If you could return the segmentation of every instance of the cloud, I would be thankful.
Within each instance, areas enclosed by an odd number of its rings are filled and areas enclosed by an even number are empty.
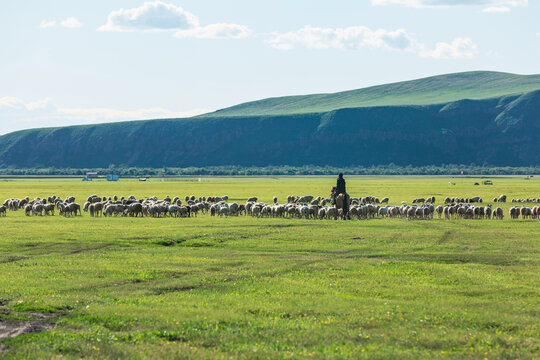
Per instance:
[[[342,50],[357,50],[362,48],[377,49],[415,53],[421,57],[437,59],[451,58],[456,59],[468,59],[476,57],[478,53],[478,46],[469,38],[456,38],[450,43],[438,42],[433,49],[429,49],[427,45],[420,43],[405,29],[389,30],[381,29],[373,30],[364,26],[354,26],[343,28],[321,28],[309,26],[304,26],[299,30],[275,35],[267,41],[273,48],[280,50],[291,50],[297,47],[319,50],[335,49]]]
[[[180,30],[176,32],[174,36],[178,38],[190,38],[213,39],[222,39],[226,38],[231,39],[240,39],[248,37],[251,33],[251,30],[246,26],[234,24],[222,23],[217,23],[185,30]]]
[[[528,0],[371,0],[372,5],[377,6],[399,5],[409,7],[419,8],[442,7],[462,6],[471,5],[494,7],[513,6],[511,7],[524,6],[528,6]]]
[[[511,11],[512,10],[508,7],[503,6],[497,7],[498,6],[494,6],[492,7],[488,7],[482,10],[483,12],[488,13],[506,13]]]
[[[478,53],[478,46],[469,38],[456,38],[450,43],[438,42],[433,50],[421,50],[419,53],[421,57],[431,58],[436,59],[443,59],[447,58],[458,59],[468,59],[475,58]]]
[[[79,28],[83,26],[83,25],[78,19],[74,17],[71,17],[64,20],[60,23],[61,25],[62,26],[68,28]]]
[[[307,25],[296,31],[279,34],[275,34],[274,37],[267,41],[273,48],[281,50],[289,50],[293,49],[297,46],[301,46],[310,49],[331,49],[348,50],[357,49],[365,47],[372,48],[395,49],[403,50],[409,48],[412,44],[412,39],[405,29],[400,29],[393,31],[383,30],[385,29],[372,30],[363,26],[353,26],[345,28],[322,28],[314,27]]]
[[[52,20],[53,21],[49,21],[43,20],[40,24],[40,28],[42,29],[53,28],[61,27],[68,28],[79,28],[83,26],[83,25],[77,18],[73,17],[69,17],[59,22]]]
[[[122,9],[109,13],[107,24],[98,28],[98,31],[135,32],[151,32],[174,31],[175,38],[223,39],[240,39],[248,37],[252,32],[247,26],[227,23],[222,23],[210,24],[203,26],[199,24],[199,20],[197,16],[185,10],[181,7],[158,0],[154,1],[146,2],[140,7],[128,9]]]
[[[121,9],[110,13],[106,24],[97,29],[100,31],[166,31],[195,28],[200,25],[197,16],[183,9],[182,7],[159,1],[146,2],[140,7],[128,9]]]
[[[43,29],[49,28],[56,27],[57,24],[56,21],[47,21],[43,20],[40,24],[40,28]]]
[[[14,131],[31,128],[88,124],[134,120],[139,120],[165,118],[181,118],[194,116],[212,111],[208,109],[194,109],[186,111],[173,111],[161,108],[155,108],[128,110],[122,110],[106,108],[69,108],[61,107],[56,104],[50,99],[43,99],[32,102],[25,102],[24,100],[14,97],[0,97],[0,117],[2,120],[2,126],[0,129],[0,135]]]

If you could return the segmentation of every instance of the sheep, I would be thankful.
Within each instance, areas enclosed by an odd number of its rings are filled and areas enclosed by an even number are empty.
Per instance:
[[[251,213],[252,217],[259,217],[260,213],[262,209],[262,207],[258,205],[255,205],[251,207]]]
[[[504,216],[504,213],[502,208],[500,207],[498,207],[494,209],[492,215],[492,219],[496,219],[503,220]]]
[[[172,217],[178,217],[179,206],[177,205],[172,205],[168,207],[169,216]]]
[[[223,206],[222,208],[221,206],[218,212],[218,214],[221,218],[224,214],[226,218],[227,217],[228,217],[230,212],[229,208],[227,206]]]
[[[487,220],[491,219],[492,213],[492,209],[490,205],[487,205],[489,206],[484,207],[484,218],[489,219]]]
[[[328,220],[329,219],[334,218],[332,219],[337,220],[338,214],[337,208],[333,207],[329,207],[326,212],[326,216]]]
[[[446,205],[443,209],[444,216],[446,220],[449,220],[450,218],[450,206]]]
[[[54,216],[54,212],[55,206],[53,203],[48,203],[50,204],[44,205],[44,212],[46,216]]]
[[[68,205],[68,210],[73,216],[77,216],[77,213],[79,213],[79,215],[82,215],[81,210],[80,204],[73,202]],[[73,200],[75,199],[74,197]]]
[[[512,206],[514,207],[509,208],[509,214],[511,219],[515,219],[519,218],[520,212],[518,207],[516,206]]]
[[[524,205],[522,205],[522,208],[520,210],[521,215],[523,219],[526,219],[531,217],[532,215],[532,210]]]
[[[231,216],[232,215],[238,215],[239,209],[239,205],[236,203],[231,203],[229,207]]]
[[[384,197],[380,202],[382,204],[388,204],[389,200],[389,199],[388,197]]]
[[[440,205],[435,208],[437,209],[435,209],[438,215],[438,216],[440,220],[443,212],[443,206]]]
[[[304,203],[306,204],[311,202],[314,198],[314,196],[308,195],[306,196],[301,197],[296,201],[300,203]]]
[[[90,216],[93,217],[95,216],[95,204],[91,204],[88,209]]]
[[[0,216],[1,216],[5,217],[7,214],[7,207],[5,205],[1,205],[3,206],[0,206]]]

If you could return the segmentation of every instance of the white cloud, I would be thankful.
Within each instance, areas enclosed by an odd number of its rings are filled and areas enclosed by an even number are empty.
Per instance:
[[[31,128],[74,125],[124,121],[166,118],[184,118],[198,115],[212,111],[208,109],[194,109],[186,111],[173,111],[161,108],[155,108],[128,110],[123,110],[104,108],[69,108],[61,107],[56,104],[50,99],[44,99],[32,102],[25,102],[24,100],[14,97],[0,97],[0,117],[2,120],[2,125],[0,128],[0,135],[14,131]]]
[[[348,50],[357,50],[363,48],[389,50],[416,53],[421,57],[438,59],[449,58],[459,59],[476,57],[478,53],[478,46],[469,38],[455,38],[451,43],[437,42],[434,49],[429,49],[426,45],[419,42],[405,29],[398,29],[393,31],[382,29],[373,30],[363,26],[354,26],[343,28],[321,28],[309,26],[305,26],[296,31],[279,34],[274,34],[272,38],[266,41],[274,48],[280,50],[291,50],[299,46],[310,49],[323,50],[329,49]]]
[[[100,31],[161,31],[185,29],[189,29],[199,26],[199,22],[198,17],[182,8],[182,7],[167,3],[157,0],[158,1],[146,2],[140,7],[128,9],[121,9],[110,13],[106,24],[97,29]]]
[[[140,7],[128,9],[122,9],[109,13],[107,24],[98,28],[98,31],[115,31],[120,32],[124,31],[139,32],[175,31],[175,37],[180,38],[221,39],[239,39],[248,37],[252,32],[247,26],[227,23],[218,23],[201,26],[197,16],[185,10],[179,6],[169,4],[159,0],[146,2]]]
[[[52,20],[54,21],[49,21],[43,20],[40,24],[40,28],[43,29],[60,27],[71,28],[79,28],[83,26],[83,25],[77,18],[73,17],[69,17],[59,22]]]
[[[511,11],[512,10],[508,7],[502,6],[491,6],[493,7],[488,7],[482,10],[483,12],[488,13],[506,13]]]
[[[185,30],[180,30],[175,33],[175,37],[180,38],[190,38],[213,39],[227,38],[230,39],[239,39],[248,37],[251,33],[251,31],[247,26],[234,24],[222,23],[217,23]]]
[[[508,7],[502,6],[491,6],[493,7],[488,7],[482,10],[483,12],[488,13],[506,13],[511,11],[512,10]]]
[[[330,49],[330,48],[342,50],[353,49],[357,49],[365,47],[372,48],[395,49],[403,50],[411,47],[413,42],[412,38],[405,29],[400,29],[393,31],[383,30],[385,29],[372,30],[363,26],[353,26],[345,28],[322,28],[314,27],[307,25],[296,31],[273,35],[275,36],[267,42],[273,47],[280,50],[290,50],[298,46],[302,46],[311,49]]]
[[[49,28],[56,27],[56,21],[47,21],[43,20],[40,24],[40,28],[43,29]]]
[[[79,28],[83,26],[83,25],[78,19],[74,17],[71,17],[64,20],[60,23],[63,27],[70,28]]]
[[[506,6],[510,6],[514,7],[521,6],[528,6],[528,0],[371,0],[372,5],[376,6],[399,5],[409,7],[421,8],[438,7],[467,6],[468,5],[493,6],[497,7]]]
[[[440,59],[450,58],[455,59],[468,59],[475,58],[478,53],[478,46],[469,38],[456,38],[450,43],[438,42],[433,50],[422,50],[419,52],[420,56],[429,58]]]

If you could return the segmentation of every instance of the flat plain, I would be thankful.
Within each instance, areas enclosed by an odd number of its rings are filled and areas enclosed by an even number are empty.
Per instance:
[[[379,219],[347,221],[236,217],[151,218],[103,217],[25,217],[23,211],[9,212],[0,219],[0,326],[36,330],[0,340],[0,357],[11,358],[357,358],[381,359],[456,358],[518,359],[537,358],[540,350],[540,220],[509,220],[509,202],[503,205],[505,220],[431,220]],[[334,177],[197,178],[134,180],[82,182],[78,179],[0,179],[0,199],[74,195],[81,204],[90,195],[117,196],[229,196],[229,202],[243,202],[252,195],[270,204],[274,195],[283,203],[288,195],[329,195]],[[388,196],[391,204],[410,203],[417,197],[436,196],[438,205],[446,196],[483,197],[485,204],[503,193],[512,198],[540,197],[540,178],[492,177],[493,186],[472,185],[484,178],[419,177],[347,177],[348,192],[354,196]]]

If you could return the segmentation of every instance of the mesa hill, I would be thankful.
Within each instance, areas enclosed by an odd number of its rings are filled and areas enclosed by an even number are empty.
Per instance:
[[[64,168],[106,167],[112,164],[145,167],[177,167],[233,165],[254,166],[277,165],[302,165],[365,166],[394,163],[398,165],[483,164],[506,166],[540,166],[540,75],[525,76],[487,72],[470,72],[442,76],[328,95],[308,95],[300,98],[304,105],[287,98],[269,99],[237,106],[210,114],[188,119],[168,119],[29,130],[12,133],[0,137],[0,166],[19,168],[51,167]],[[280,113],[265,115],[265,112],[279,111],[277,105],[265,106],[270,103],[277,104],[280,99],[282,109]],[[335,99],[335,103],[313,100],[320,96]],[[262,114],[251,116],[246,109]],[[323,111],[319,110],[326,106],[336,107]],[[370,107],[369,101],[381,104]],[[354,107],[342,107],[354,103]]]
[[[484,99],[532,91],[540,89],[540,75],[520,75],[497,72],[477,71],[442,75],[414,80],[376,86],[360,89],[328,94],[318,94],[270,98],[241,104],[227,108],[208,114],[201,115],[202,117],[215,116],[280,115],[319,112],[325,112],[342,108],[406,105],[428,105],[446,103],[463,99]]]

